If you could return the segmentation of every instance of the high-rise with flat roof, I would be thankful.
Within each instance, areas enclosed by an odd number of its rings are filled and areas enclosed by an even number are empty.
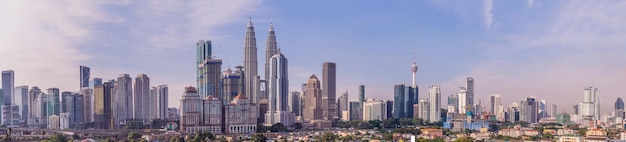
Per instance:
[[[430,122],[436,122],[441,120],[441,115],[441,92],[440,88],[438,85],[434,85],[429,88],[429,112],[429,114]]]
[[[124,124],[127,119],[132,118],[133,118],[133,93],[132,78],[127,74],[120,74],[117,79],[116,87],[115,88],[116,90],[113,95],[114,103],[112,104],[114,108],[114,112],[113,116],[115,120],[115,125],[117,126],[120,124]]]
[[[20,118],[19,119],[21,123],[26,122],[27,118],[28,120],[29,104],[29,90],[28,86],[24,86],[26,85],[22,86],[19,86],[15,87],[14,104],[15,105],[17,105],[19,109]]]
[[[89,86],[90,76],[90,68],[85,66],[80,65],[82,66],[79,67],[80,77],[80,86],[79,88],[89,87],[90,85]]]
[[[226,103],[230,103],[234,97],[240,94],[243,94],[244,84],[243,76],[244,78],[243,70],[243,66],[236,66],[234,71],[229,68],[226,71],[222,72],[223,97],[220,99]]]
[[[113,129],[114,127],[113,113],[112,96],[114,81],[110,81],[102,84],[96,85],[94,87],[94,116],[95,120],[94,123],[94,128],[97,129]]]
[[[335,117],[337,109],[336,100],[336,63],[330,62],[325,62],[324,64],[323,62],[322,76],[323,74],[322,83],[322,106],[324,111],[324,115],[326,120],[331,120]]]
[[[13,96],[15,92],[14,91],[15,83],[14,85],[15,80],[14,75],[14,71],[12,70],[4,70],[6,71],[2,71],[2,87],[3,95],[0,101],[1,103],[2,101],[3,105],[11,105],[13,102]]]
[[[161,119],[167,119],[167,115],[168,99],[169,89],[167,85],[160,85],[157,87],[156,98],[156,114],[157,112],[156,118]]]
[[[60,113],[60,92],[58,88],[50,88],[46,91],[48,92],[47,95],[47,117],[54,115],[57,115],[57,117]]]
[[[148,121],[150,116],[149,109],[150,111],[149,104],[149,100],[150,80],[148,76],[144,74],[139,74],[135,79],[133,98],[133,115],[135,119],[140,119],[144,121],[144,123],[148,123]]]

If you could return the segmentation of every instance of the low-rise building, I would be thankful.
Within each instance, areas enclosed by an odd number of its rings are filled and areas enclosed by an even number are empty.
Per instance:
[[[561,136],[557,137],[557,142],[583,142],[584,138],[581,136]]]
[[[441,137],[443,137],[443,130],[441,129],[427,128],[423,128],[425,129],[421,129],[422,134],[419,136],[427,139],[443,138]]]
[[[593,129],[587,130],[585,136],[588,137],[597,136],[601,137],[606,136],[607,133],[605,133],[607,132],[601,129],[595,128]]]
[[[576,131],[572,129],[570,129],[564,128],[566,129],[561,129],[557,130],[557,135],[560,136],[571,136],[576,135]]]

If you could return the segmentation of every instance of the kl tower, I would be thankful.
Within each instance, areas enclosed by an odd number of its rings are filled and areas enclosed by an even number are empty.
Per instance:
[[[415,87],[416,87],[416,73],[418,69],[418,66],[416,65],[415,58],[415,53],[414,51],[413,56],[414,61],[412,65],[411,64],[412,78],[412,86]]]

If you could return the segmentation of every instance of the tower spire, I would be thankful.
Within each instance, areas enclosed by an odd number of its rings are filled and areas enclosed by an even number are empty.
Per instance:
[[[412,86],[415,87],[416,85],[416,73],[418,69],[418,66],[416,65],[415,58],[415,50],[413,53],[413,61],[414,61],[412,65],[411,64],[412,78]]]

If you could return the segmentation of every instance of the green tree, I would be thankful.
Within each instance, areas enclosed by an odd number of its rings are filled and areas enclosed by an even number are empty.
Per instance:
[[[317,141],[326,142],[330,142],[338,140],[339,137],[336,135],[335,135],[331,132],[326,132],[318,139],[315,140]]]
[[[473,142],[473,139],[470,137],[460,137],[462,138],[458,138],[452,142]]]
[[[131,139],[136,139],[141,138],[141,135],[139,133],[135,132],[130,132],[129,134],[128,132],[128,137],[126,138]]]
[[[51,136],[50,136],[48,140],[52,142],[66,142],[68,141],[67,137],[64,136],[64,135],[57,133],[55,133]]]
[[[302,123],[295,123],[294,126],[294,128],[298,130],[302,129],[303,125],[302,127]]]
[[[419,118],[415,118],[412,120],[414,125],[417,126],[424,126],[424,122],[423,119]]]
[[[256,133],[251,136],[251,140],[255,142],[263,142],[267,141],[267,139],[264,135],[259,133]]]

